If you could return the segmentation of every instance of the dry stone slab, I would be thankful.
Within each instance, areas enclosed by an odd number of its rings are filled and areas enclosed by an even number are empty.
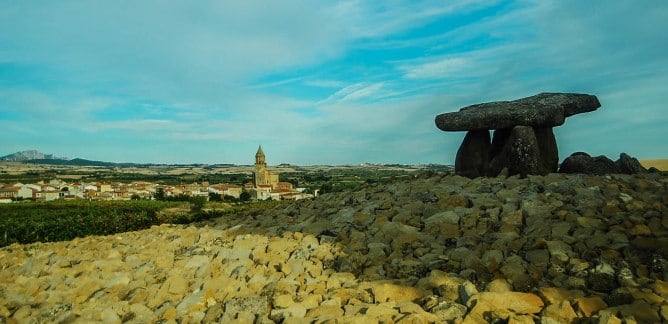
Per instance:
[[[560,93],[542,93],[533,96],[512,101],[502,101],[478,104],[465,107],[456,112],[440,114],[436,118],[436,124],[439,129],[446,131],[463,131],[485,129],[499,129],[510,128],[518,125],[538,127],[553,127],[562,125],[566,118],[576,114],[594,111],[602,105],[595,96],[584,94]]]

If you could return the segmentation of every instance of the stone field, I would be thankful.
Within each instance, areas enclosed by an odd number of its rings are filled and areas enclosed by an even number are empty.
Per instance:
[[[80,238],[73,241],[10,246],[0,249],[0,322],[120,322],[353,323],[474,323],[504,321],[515,323],[560,323],[578,321],[589,323],[648,323],[668,321],[668,177],[659,173],[600,176],[549,174],[545,176],[481,178],[472,179],[444,174],[423,173],[413,178],[368,186],[360,191],[321,195],[314,200],[283,204],[273,209],[228,216],[189,226],[164,225],[138,232]]]

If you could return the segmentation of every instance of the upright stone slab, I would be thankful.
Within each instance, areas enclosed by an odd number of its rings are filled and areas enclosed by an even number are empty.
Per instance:
[[[503,168],[507,168],[510,174],[519,174],[523,176],[530,174],[538,174],[542,175],[548,173],[543,164],[537,139],[532,127],[526,126],[517,126],[513,128],[500,153],[493,157],[490,163],[488,172],[488,176],[495,176],[499,174]]]
[[[490,146],[490,135],[488,130],[476,130],[467,132],[465,137],[457,152],[455,163],[455,169],[457,174],[472,178],[482,176],[484,176],[487,172],[489,158],[488,154]]]
[[[551,127],[549,128],[534,128],[534,132],[536,136],[537,141],[543,166],[547,173],[553,173],[558,171],[559,162],[558,149],[555,136]]]
[[[512,131],[512,128],[503,128],[499,129],[495,129],[493,133],[492,142],[489,154],[491,158],[497,155],[502,151],[505,144]]]

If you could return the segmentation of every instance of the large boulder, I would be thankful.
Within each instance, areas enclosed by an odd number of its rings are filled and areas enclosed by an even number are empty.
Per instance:
[[[631,174],[642,173],[647,172],[647,169],[643,167],[637,159],[632,157],[625,153],[621,153],[619,159],[615,163],[620,173]]]
[[[648,171],[640,163],[637,159],[632,157],[625,153],[621,153],[620,157],[617,161],[613,161],[605,156],[592,157],[588,154],[583,152],[574,153],[563,161],[559,169],[559,173],[576,173],[598,175],[621,173],[630,174],[643,173]]]
[[[435,120],[436,126],[443,131],[460,131],[511,128],[515,126],[529,126],[541,128],[558,126],[562,125],[567,117],[581,113],[594,111],[601,106],[596,96],[585,94],[563,93],[540,93],[540,94],[512,101],[501,101],[478,104],[465,107],[456,112],[445,113],[437,116]]]
[[[618,169],[614,161],[602,155],[601,156],[593,157],[586,153],[581,152],[574,153],[563,161],[559,169],[559,173],[577,173],[597,175],[602,175],[606,174],[619,173]]]

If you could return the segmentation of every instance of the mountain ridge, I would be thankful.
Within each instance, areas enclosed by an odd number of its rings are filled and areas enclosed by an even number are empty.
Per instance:
[[[57,157],[52,154],[43,153],[37,150],[24,150],[26,151],[21,151],[10,154],[0,157],[0,161],[5,161],[22,162],[39,159],[46,160],[70,160],[69,158],[63,157]]]

